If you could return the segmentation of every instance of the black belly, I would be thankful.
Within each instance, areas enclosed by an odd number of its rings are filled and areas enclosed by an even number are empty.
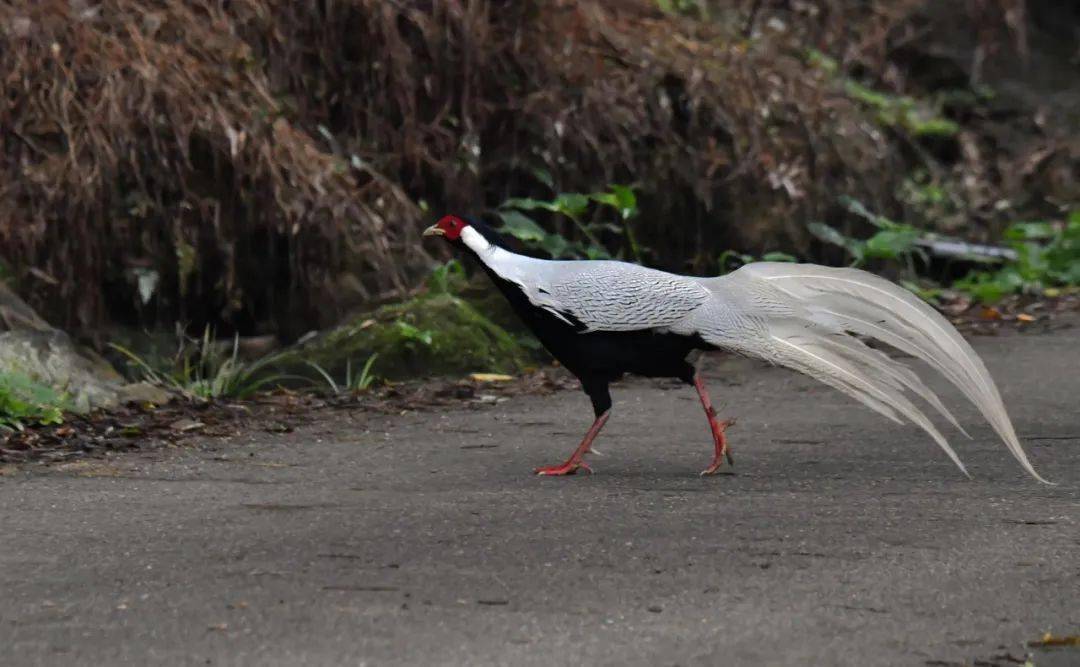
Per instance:
[[[568,369],[583,380],[587,378],[604,382],[612,381],[627,373],[650,377],[672,377],[692,382],[693,368],[686,360],[690,352],[696,349],[709,349],[708,345],[696,338],[667,333],[658,333],[647,331],[611,332],[573,333],[573,337],[559,338],[544,343],[550,352]]]

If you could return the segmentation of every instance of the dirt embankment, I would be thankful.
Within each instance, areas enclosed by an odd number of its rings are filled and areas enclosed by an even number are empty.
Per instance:
[[[656,2],[437,0],[428,3],[240,1],[224,4],[207,0],[45,0],[0,6],[0,66],[5,71],[0,117],[0,251],[4,274],[49,321],[83,335],[107,323],[216,325],[222,333],[274,332],[287,339],[336,320],[346,309],[403,293],[431,261],[416,235],[427,209],[483,212],[509,196],[592,190],[613,182],[637,184],[642,204],[641,239],[657,266],[711,271],[721,248],[798,250],[805,256],[819,255],[805,231],[806,221],[838,217],[837,197],[843,194],[920,223],[958,226],[979,237],[1022,204],[1032,209],[1076,191],[1076,147],[1061,138],[1069,119],[1051,95],[1032,102],[1030,69],[1001,62],[1028,62],[1048,82],[1070,62],[1061,35],[1076,13],[1044,2],[982,2],[974,15],[961,8],[929,10],[922,2],[686,3],[686,14],[663,12]],[[988,83],[995,103],[978,96]]]

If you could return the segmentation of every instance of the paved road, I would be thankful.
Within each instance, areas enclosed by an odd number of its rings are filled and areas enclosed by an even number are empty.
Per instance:
[[[1028,480],[971,410],[962,410],[975,440],[953,440],[976,478],[969,482],[915,429],[896,426],[797,375],[739,360],[715,361],[707,367],[725,414],[741,419],[733,432],[737,474],[702,480],[695,473],[707,463],[709,436],[692,391],[641,381],[620,386],[593,476],[549,480],[528,475],[531,466],[559,462],[589,422],[587,400],[576,392],[517,398],[489,408],[382,417],[340,412],[300,431],[77,463],[53,472],[9,471],[0,481],[0,663],[6,665],[196,664],[201,665],[589,664],[610,665],[890,665],[1005,664],[1041,634],[1080,635],[1080,332],[1079,328],[1046,335],[1009,335],[975,342],[998,380],[1037,468],[1061,485],[1051,489]],[[1038,666],[1080,664],[1080,652],[1040,655]]]

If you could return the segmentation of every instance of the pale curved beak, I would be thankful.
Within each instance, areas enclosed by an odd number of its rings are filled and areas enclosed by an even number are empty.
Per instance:
[[[429,236],[444,236],[445,232],[434,224],[423,231],[422,236],[426,237]]]

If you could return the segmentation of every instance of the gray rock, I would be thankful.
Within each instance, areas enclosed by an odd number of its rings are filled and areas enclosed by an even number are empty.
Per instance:
[[[174,396],[162,387],[143,382],[128,384],[107,361],[92,351],[75,344],[66,333],[52,328],[9,288],[0,282],[0,372],[22,375],[67,395],[75,412],[85,412],[97,408],[110,408],[122,403],[132,402],[164,404]]]
[[[79,347],[63,331],[51,330],[17,330],[0,333],[0,373],[21,374],[67,395],[75,412],[85,412],[97,408],[109,408],[128,401],[160,403],[167,402],[172,397],[166,390],[146,383],[126,384],[122,377],[103,359],[91,351]]]
[[[158,385],[143,381],[122,385],[118,389],[120,403],[152,403],[158,405],[166,403],[173,399],[175,394]]]

